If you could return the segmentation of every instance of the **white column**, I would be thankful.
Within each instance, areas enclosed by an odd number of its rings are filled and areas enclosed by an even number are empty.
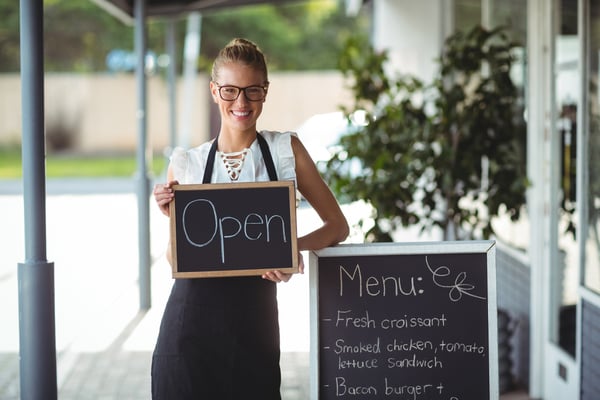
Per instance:
[[[197,64],[200,52],[201,40],[201,14],[198,12],[193,12],[188,15],[187,24],[187,29],[184,47],[183,84],[183,98],[179,124],[180,130],[177,145],[186,148],[191,147],[192,123],[192,116],[196,111],[197,88],[195,83],[197,75]]]
[[[392,68],[398,72],[410,74],[428,83],[432,80],[437,70],[437,60],[445,38],[452,32],[453,20],[454,1],[448,0],[374,0],[373,7],[374,28],[373,35],[373,44],[376,49],[388,49]]]
[[[551,243],[555,242],[556,228],[551,222],[552,208],[550,192],[551,188],[551,164],[550,159],[552,150],[551,141],[555,113],[553,103],[554,81],[553,77],[554,69],[552,14],[552,2],[545,0],[528,0],[528,19],[527,25],[528,71],[527,87],[528,91],[527,106],[528,141],[527,168],[531,185],[527,195],[527,206],[531,229],[530,236],[529,256],[531,265],[531,315],[530,338],[530,371],[529,396],[536,399],[542,398],[544,393],[544,378],[545,346],[549,339],[548,324],[549,273],[551,266]]]

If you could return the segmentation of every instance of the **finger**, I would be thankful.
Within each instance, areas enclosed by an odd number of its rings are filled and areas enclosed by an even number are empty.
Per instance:
[[[301,252],[299,252],[298,263],[298,269],[300,274],[304,274],[305,264],[304,266],[303,256]]]
[[[174,197],[174,193],[172,188],[171,188],[167,185],[160,185],[156,186],[153,193],[156,200],[159,201],[164,200],[169,201]]]
[[[291,276],[291,274],[284,273],[278,270],[277,270],[273,272],[277,279],[281,282],[287,282],[290,280]]]
[[[164,185],[156,185],[153,191],[154,196],[158,198],[160,196],[164,193],[165,189],[164,190]]]
[[[276,271],[269,271],[262,275],[263,279],[266,279],[276,283],[279,283],[283,281],[281,274]]]
[[[269,272],[265,273],[262,276],[263,279],[268,280],[275,282],[277,282],[274,279],[273,275]]]

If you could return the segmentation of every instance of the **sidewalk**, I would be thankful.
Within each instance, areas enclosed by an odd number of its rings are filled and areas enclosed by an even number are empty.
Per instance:
[[[137,199],[134,193],[135,183],[130,180],[90,180],[49,181],[47,187],[47,260],[54,263],[55,273],[57,364],[59,395],[60,400],[133,400],[150,398],[150,371],[151,355],[165,302],[172,284],[170,268],[164,257],[168,234],[168,219],[151,205],[152,308],[142,313],[139,309],[137,234]],[[18,399],[19,385],[17,264],[24,261],[23,203],[20,181],[0,182],[0,335],[0,400]],[[282,393],[284,400],[307,399],[309,384],[308,349],[309,333],[308,322],[308,276],[298,276],[279,287],[282,347]],[[305,209],[301,220],[310,223],[316,216],[308,216],[312,210]]]

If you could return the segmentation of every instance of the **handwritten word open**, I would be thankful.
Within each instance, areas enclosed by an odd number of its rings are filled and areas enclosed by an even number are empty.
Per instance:
[[[287,243],[285,220],[281,215],[260,215],[256,213],[249,213],[244,216],[219,216],[213,202],[206,199],[197,199],[187,203],[183,211],[182,220],[182,224],[186,240],[191,245],[197,247],[203,247],[213,243],[216,239],[220,246],[222,264],[225,263],[225,241],[240,235],[242,239],[253,241],[262,240],[270,243],[274,235],[281,239],[283,243]],[[196,231],[191,227],[199,224],[207,226],[206,232],[208,232],[206,240],[200,242],[191,238],[190,231]],[[187,217],[193,209],[194,217]],[[280,228],[281,234],[273,235],[274,231],[278,232]]]

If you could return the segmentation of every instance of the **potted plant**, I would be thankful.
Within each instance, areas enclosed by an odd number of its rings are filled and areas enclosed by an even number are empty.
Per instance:
[[[372,205],[374,226],[366,232],[366,241],[391,241],[393,232],[401,226],[419,226],[423,231],[438,227],[444,232],[444,239],[486,238],[493,233],[492,218],[502,212],[517,220],[525,201],[527,182],[525,167],[525,124],[523,118],[523,105],[519,103],[518,90],[511,80],[510,71],[514,60],[512,43],[501,28],[492,30],[476,27],[466,33],[459,32],[446,39],[439,61],[439,70],[433,82],[427,84],[414,77],[403,75],[393,77],[386,72],[387,52],[377,52],[364,40],[353,38],[349,40],[340,60],[340,69],[348,80],[354,97],[353,107],[343,109],[349,119],[358,110],[366,110],[366,120],[362,127],[340,139],[340,148],[327,163],[326,178],[340,197],[347,200],[366,200]],[[343,164],[358,161],[362,168],[361,174],[350,176]]]

